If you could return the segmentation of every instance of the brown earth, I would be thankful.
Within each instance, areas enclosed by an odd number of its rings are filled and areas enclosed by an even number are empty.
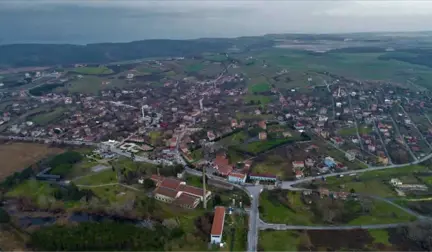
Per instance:
[[[15,172],[20,171],[26,168],[40,160],[45,157],[49,155],[56,154],[63,152],[64,150],[60,148],[54,148],[47,145],[32,143],[6,143],[4,144],[0,144],[0,180],[1,180]]]

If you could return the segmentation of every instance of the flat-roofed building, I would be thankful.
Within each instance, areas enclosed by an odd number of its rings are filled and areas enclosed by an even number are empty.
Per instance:
[[[222,242],[222,237],[224,225],[225,213],[225,208],[220,206],[215,207],[215,212],[212,225],[210,240],[211,240],[211,243],[218,244]]]

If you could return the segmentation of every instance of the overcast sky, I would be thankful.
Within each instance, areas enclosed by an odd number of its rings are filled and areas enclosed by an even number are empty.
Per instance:
[[[331,1],[293,0],[266,1],[262,0],[216,0],[212,1],[200,0],[185,1],[181,0],[160,0],[156,1],[144,0],[129,1],[125,0],[87,0],[83,1],[69,0],[49,1],[45,0],[11,1],[0,0],[0,43],[32,42],[75,43],[123,41],[152,38],[179,38],[184,39],[202,37],[231,37],[247,35],[259,35],[269,33],[323,33],[381,31],[419,31],[431,29],[432,19],[432,1],[425,0],[421,1],[402,0],[392,1],[381,1],[371,0],[363,1],[335,0]]]

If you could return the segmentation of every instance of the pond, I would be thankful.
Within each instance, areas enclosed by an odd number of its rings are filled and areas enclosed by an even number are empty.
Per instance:
[[[149,228],[153,227],[154,222],[150,220],[143,220],[129,219],[120,217],[103,215],[84,213],[74,213],[69,216],[68,219],[69,222],[83,223],[84,222],[95,222],[112,221],[135,225],[140,227]],[[24,228],[27,228],[31,226],[42,226],[55,224],[57,220],[56,217],[33,217],[28,216],[19,218],[19,225]]]

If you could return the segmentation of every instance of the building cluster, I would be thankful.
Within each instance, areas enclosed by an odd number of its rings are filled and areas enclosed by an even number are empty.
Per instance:
[[[196,208],[199,203],[205,200],[209,200],[211,196],[211,191],[206,191],[205,196],[203,189],[191,186],[186,184],[186,182],[176,179],[172,178],[168,178],[161,176],[156,175],[152,175],[151,179],[155,182],[156,188],[153,193],[155,199],[166,203],[173,204],[177,205],[184,208],[192,209]]]

